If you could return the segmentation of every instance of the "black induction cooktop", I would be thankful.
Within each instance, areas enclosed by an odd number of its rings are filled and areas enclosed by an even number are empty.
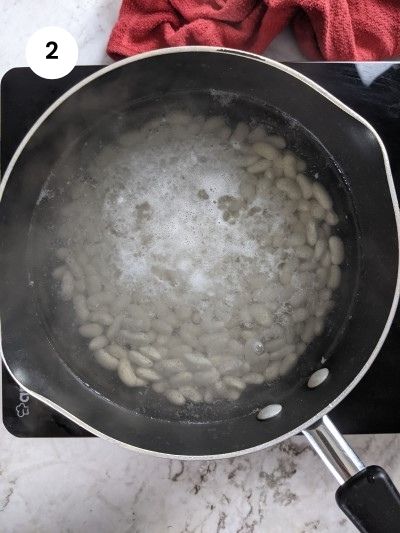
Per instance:
[[[400,193],[400,63],[387,64],[388,69],[369,84],[362,81],[355,63],[291,63],[292,67],[314,80],[367,119],[377,130],[387,147],[398,196]],[[363,380],[332,413],[332,418],[342,432],[349,434],[364,433],[395,433],[400,431],[400,313],[398,309],[392,328],[377,359]],[[57,80],[46,80],[38,77],[28,68],[15,68],[6,73],[1,82],[1,168],[2,174],[21,140],[33,123],[55,99],[76,83],[101,67],[97,66],[79,66],[64,78]],[[3,421],[6,428],[14,435],[20,437],[68,437],[91,436],[87,432],[21,390],[3,366],[2,373]],[[374,65],[363,65],[370,70]]]

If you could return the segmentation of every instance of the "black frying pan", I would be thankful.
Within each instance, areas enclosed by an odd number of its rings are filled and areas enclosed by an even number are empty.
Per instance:
[[[134,57],[105,68],[84,80],[55,102],[36,123],[21,143],[3,178],[0,226],[0,289],[3,360],[17,382],[35,396],[95,434],[115,440],[130,448],[168,457],[191,458],[211,458],[233,456],[270,446],[302,431],[342,484],[336,495],[340,505],[361,531],[398,532],[400,522],[399,495],[384,471],[376,467],[365,468],[325,416],[359,381],[375,359],[390,327],[398,300],[399,212],[386,151],[380,138],[367,122],[312,81],[287,67],[258,56],[233,50],[193,47],[159,51]],[[52,219],[36,213],[36,204],[49,173],[57,173],[67,147],[79,144],[89,130],[97,129],[105,142],[119,133],[113,126],[118,115],[141,107],[145,118],[147,106],[173,100],[205,108],[211,112],[222,112],[233,120],[254,118],[270,120],[289,137],[290,145],[302,153],[312,170],[324,169],[325,185],[333,199],[340,218],[339,233],[345,242],[346,257],[341,288],[324,334],[310,346],[301,363],[283,380],[272,387],[255,386],[247,389],[238,402],[186,407],[179,411],[156,398],[152,391],[136,396],[99,370],[90,372],[79,355],[82,348],[67,325],[61,323],[54,304],[46,291],[50,271],[41,252],[53,245],[48,232]],[[322,355],[331,374],[321,387],[311,391],[306,385],[309,375],[321,366]],[[284,407],[277,417],[261,423],[256,417],[258,410],[268,404],[278,402]],[[111,125],[108,129],[99,126],[106,120]],[[65,179],[60,169],[59,180]]]

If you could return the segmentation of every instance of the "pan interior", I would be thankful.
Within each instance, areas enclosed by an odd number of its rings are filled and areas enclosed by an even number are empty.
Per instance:
[[[57,355],[73,374],[87,386],[121,408],[149,417],[172,421],[203,423],[244,416],[269,403],[283,403],[286,397],[295,393],[309,375],[330,357],[345,330],[357,295],[360,254],[356,215],[345,176],[327,151],[302,125],[280,111],[256,100],[246,100],[229,92],[202,92],[176,93],[159,99],[136,102],[129,107],[105,115],[96,123],[89,125],[85,133],[67,143],[57,164],[48,176],[32,218],[29,242],[29,258],[31,277],[34,283],[37,314]],[[166,402],[164,396],[157,394],[150,388],[131,389],[121,384],[115,372],[109,372],[96,364],[88,351],[87,346],[77,332],[78,328],[70,302],[62,302],[58,294],[59,286],[50,275],[56,265],[54,250],[69,243],[58,236],[61,209],[70,200],[75,184],[90,180],[90,166],[106,149],[110,155],[122,136],[133,128],[138,128],[147,121],[176,109],[188,109],[194,115],[223,115],[227,123],[233,127],[238,121],[264,126],[267,132],[281,134],[286,138],[289,148],[307,162],[308,176],[317,174],[331,196],[340,221],[335,231],[344,241],[346,261],[342,268],[342,282],[335,298],[335,306],[326,319],[324,332],[310,344],[294,369],[286,376],[271,385],[249,385],[237,401],[218,400],[210,404],[202,403],[198,405],[190,403],[178,408]],[[161,179],[158,175],[148,179]],[[117,149],[114,157],[118,157]]]

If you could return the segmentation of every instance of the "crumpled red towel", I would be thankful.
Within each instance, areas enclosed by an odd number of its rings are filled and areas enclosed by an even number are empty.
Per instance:
[[[376,60],[400,55],[400,0],[164,0],[123,0],[118,20],[112,31],[107,49],[108,54],[115,59],[158,48],[174,46],[198,44],[231,47],[262,53],[275,36],[288,24],[292,23],[295,35],[302,52],[311,59],[342,60]]]

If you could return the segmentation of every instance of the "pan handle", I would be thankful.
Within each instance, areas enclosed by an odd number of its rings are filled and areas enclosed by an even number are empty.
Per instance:
[[[400,529],[400,495],[387,473],[379,466],[365,466],[328,417],[324,416],[317,424],[303,432],[311,445],[340,484],[336,494],[336,500],[340,508],[362,533],[398,533]]]

